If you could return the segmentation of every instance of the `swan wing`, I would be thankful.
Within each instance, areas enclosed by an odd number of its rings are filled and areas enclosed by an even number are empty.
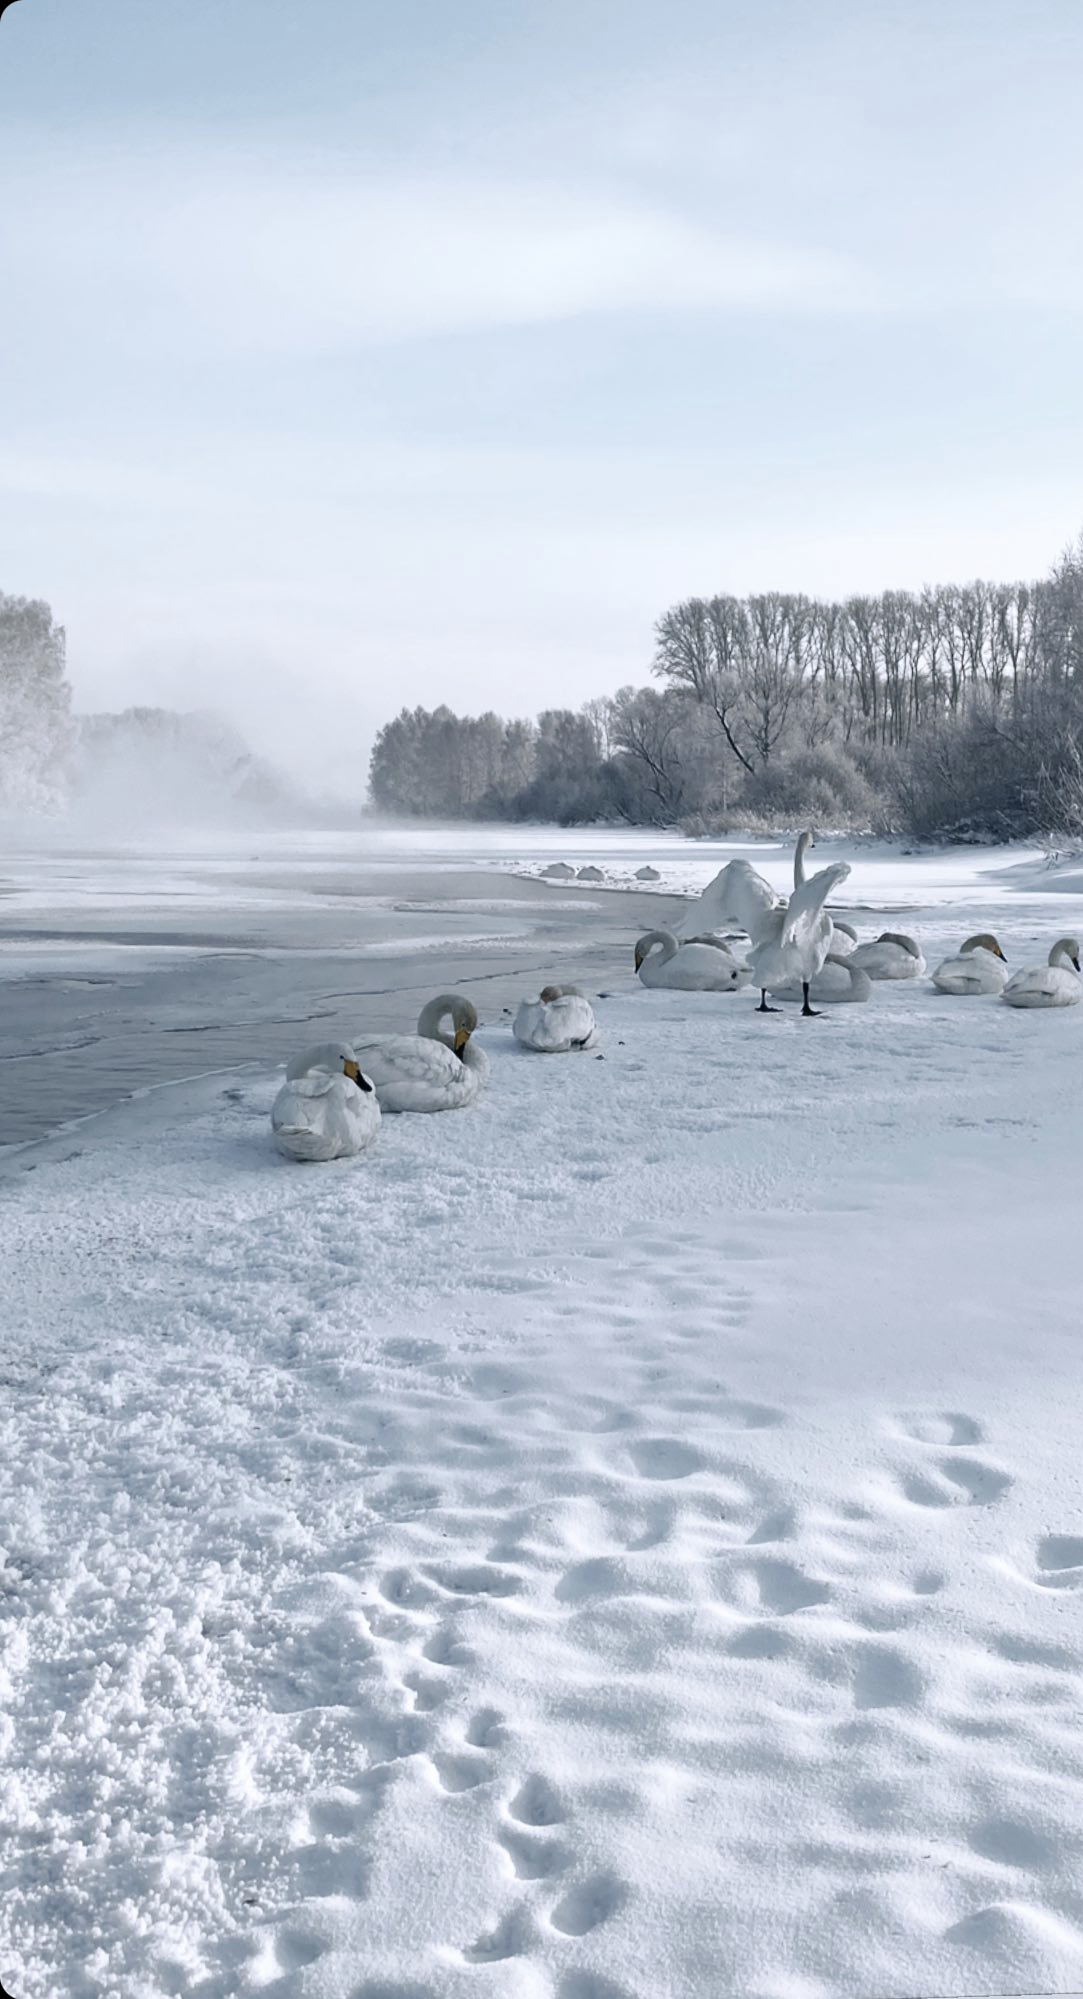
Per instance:
[[[487,1059],[477,1050],[478,1063],[463,1061],[442,1042],[423,1036],[401,1035],[355,1039],[353,1045],[364,1073],[372,1079],[382,1110],[428,1112],[462,1107],[476,1096],[480,1081],[488,1066]]]
[[[941,990],[956,995],[975,995],[1001,992],[1007,981],[1007,974],[1001,961],[983,949],[977,949],[945,959],[932,974],[933,983]]]
[[[352,1081],[342,1076],[312,1074],[284,1084],[272,1105],[271,1122],[275,1144],[286,1156],[305,1161],[331,1160],[356,1154],[375,1141],[380,1121],[380,1109],[374,1092],[362,1092]]]
[[[794,943],[800,947],[812,939],[819,926],[827,899],[837,885],[850,876],[851,868],[848,863],[838,862],[818,871],[796,889],[790,900],[783,924],[781,940],[783,944]]]
[[[1003,988],[1001,996],[1006,1003],[1019,1007],[1064,1006],[1078,1003],[1083,997],[1083,983],[1077,975],[1063,967],[1046,966],[1025,968],[1012,975]]]
[[[679,937],[732,924],[737,926],[751,936],[757,936],[765,916],[776,906],[776,897],[766,880],[744,859],[734,859],[727,863],[708,884],[675,929]]]
[[[566,995],[553,1002],[522,1002],[512,1027],[515,1037],[524,1046],[539,1052],[568,1052],[574,1048],[590,1047],[597,1038],[595,1017],[589,1003],[580,995]]]

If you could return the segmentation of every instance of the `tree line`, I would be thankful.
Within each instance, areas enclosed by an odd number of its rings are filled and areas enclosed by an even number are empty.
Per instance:
[[[626,688],[577,710],[548,710],[533,721],[457,716],[448,708],[404,710],[380,731],[372,753],[369,790],[374,808],[397,815],[449,818],[542,819],[568,824],[608,819],[709,831],[816,815],[826,824],[932,836],[1014,837],[1049,831],[1083,834],[1083,539],[1038,583],[948,585],[830,602],[783,592],[688,599],[668,609],[656,624],[651,686]]]
[[[70,688],[66,675],[66,644],[64,628],[57,625],[46,602],[0,593],[0,809],[50,810],[63,795],[66,763],[74,740]]]

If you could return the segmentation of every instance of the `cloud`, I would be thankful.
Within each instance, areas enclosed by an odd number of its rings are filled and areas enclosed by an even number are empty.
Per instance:
[[[541,324],[587,314],[836,310],[863,297],[860,273],[844,257],[707,225],[659,202],[549,178],[522,181],[411,174],[315,154],[213,152],[175,144],[140,154],[84,145],[21,161],[22,195],[7,211],[8,258],[37,274],[32,296],[43,301],[62,289],[108,320],[120,344],[198,342],[222,351],[322,351],[480,329]]]

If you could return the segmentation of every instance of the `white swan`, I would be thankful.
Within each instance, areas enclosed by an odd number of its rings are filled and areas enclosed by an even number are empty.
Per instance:
[[[857,931],[849,924],[832,918],[831,954],[837,956],[848,955],[858,943]],[[807,829],[798,836],[794,859],[794,889],[804,886],[808,878],[805,867],[805,856],[807,851],[817,843],[813,829]]]
[[[354,1049],[344,1042],[313,1047],[292,1060],[286,1068],[286,1080],[275,1099],[270,1116],[275,1146],[286,1156],[300,1161],[322,1161],[355,1155],[370,1146],[377,1137],[382,1118],[372,1081],[360,1071]]]
[[[1046,965],[1021,969],[1009,978],[1001,993],[1001,1000],[1016,1008],[1054,1007],[1078,1004],[1083,996],[1083,981],[1080,976],[1080,944],[1073,936],[1058,941],[1051,949]]]
[[[999,993],[1004,987],[1008,977],[1003,953],[997,939],[989,933],[980,933],[965,941],[958,954],[945,959],[931,974],[933,984],[944,993],[961,996]]]
[[[926,973],[926,961],[917,942],[909,936],[902,933],[884,932],[875,941],[857,945],[849,957],[854,966],[864,970],[873,981],[892,981],[916,979]]]
[[[638,940],[635,949],[635,969],[642,983],[651,988],[686,990],[734,991],[747,981],[747,971],[722,944],[702,939],[679,944],[672,932],[659,929],[648,932]],[[660,954],[655,951],[656,945],[661,947]]]
[[[429,1113],[466,1107],[474,1101],[489,1072],[488,1056],[470,1040],[477,1025],[477,1012],[470,1000],[456,994],[441,994],[426,1004],[419,1016],[416,1035],[379,1036],[354,1040],[358,1055],[372,1079],[383,1111]],[[450,1036],[442,1032],[442,1021],[450,1016],[454,1027]]]
[[[860,1003],[869,1001],[873,990],[872,981],[868,972],[854,965],[852,955],[830,951],[809,985],[809,999],[829,1004]],[[768,988],[776,998],[795,999],[801,996],[801,989],[796,984],[783,987],[772,986]]]
[[[522,1001],[515,1017],[512,1031],[517,1041],[525,1048],[539,1052],[564,1052],[592,1047],[597,1039],[596,1021],[590,1004],[576,987],[548,985],[543,989],[537,1001]]]
[[[777,1011],[767,1005],[766,991],[799,985],[803,995],[802,1015],[809,1018],[816,1013],[809,1003],[809,988],[830,952],[833,924],[824,907],[828,894],[852,872],[848,863],[835,863],[814,875],[794,891],[777,936],[765,936],[749,954],[749,965],[761,995],[759,1012]]]

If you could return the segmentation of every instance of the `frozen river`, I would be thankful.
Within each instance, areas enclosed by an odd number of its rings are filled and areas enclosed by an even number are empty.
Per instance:
[[[138,1090],[250,1062],[274,1067],[307,1041],[412,1024],[423,1001],[439,988],[469,987],[490,1024],[559,969],[592,986],[631,986],[633,939],[701,887],[733,853],[748,852],[781,892],[789,885],[790,842],[690,842],[673,835],[614,829],[579,831],[504,827],[211,836],[166,848],[5,844],[0,851],[0,1148],[21,1146]],[[817,861],[845,854],[855,865],[840,901],[864,924],[901,910],[947,913],[1008,903],[1011,923],[1040,927],[1049,914],[1026,890],[1050,887],[1038,855],[959,850],[917,859],[883,846],[817,848]],[[555,883],[538,878],[554,860],[601,869],[603,884]],[[660,878],[645,891],[635,872],[649,864]]]

